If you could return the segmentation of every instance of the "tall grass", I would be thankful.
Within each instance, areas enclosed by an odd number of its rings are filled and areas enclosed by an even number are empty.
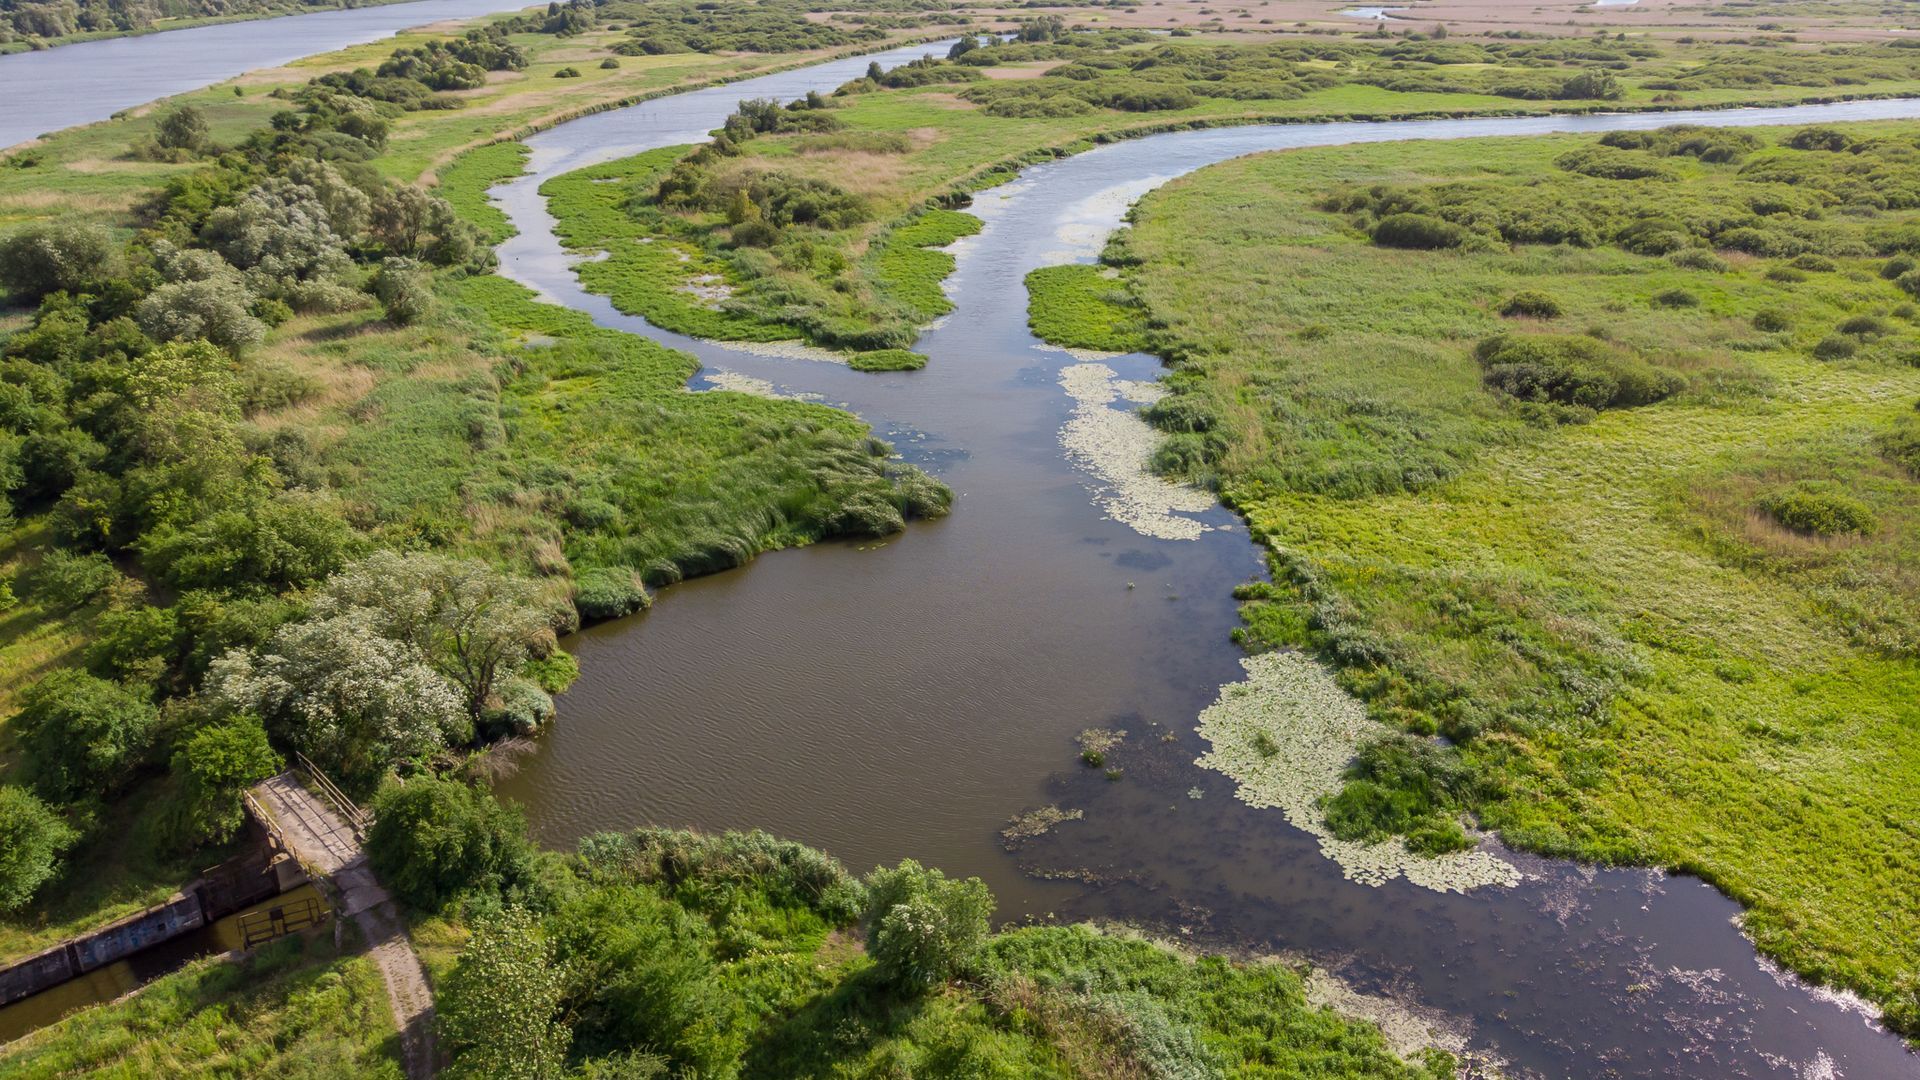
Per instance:
[[[1909,303],[1858,236],[1900,236],[1916,209],[1866,203],[1802,220],[1836,235],[1826,265],[1783,281],[1766,257],[1675,260],[1627,251],[1604,229],[1588,246],[1490,243],[1469,251],[1403,251],[1374,246],[1334,194],[1378,184],[1439,206],[1467,191],[1500,209],[1560,202],[1572,214],[1627,198],[1644,214],[1711,204],[1736,217],[1770,181],[1734,163],[1683,162],[1678,180],[1596,181],[1555,165],[1590,139],[1555,138],[1300,151],[1226,162],[1163,188],[1136,208],[1127,285],[1163,330],[1174,404],[1217,421],[1217,459],[1206,466],[1270,552],[1277,585],[1247,590],[1247,643],[1314,648],[1392,729],[1450,735],[1479,792],[1471,800],[1481,820],[1521,847],[1606,862],[1650,862],[1699,873],[1748,906],[1744,926],[1764,951],[1810,976],[1869,994],[1904,1031],[1920,1030],[1920,869],[1883,853],[1909,849],[1920,810],[1920,710],[1920,581],[1912,575],[1920,502],[1897,451],[1920,393],[1920,370],[1904,359],[1920,342]],[[1668,400],[1598,413],[1545,409],[1513,397],[1475,358],[1475,343],[1500,333],[1578,335],[1676,374],[1683,388]],[[1784,527],[1764,509],[1778,493],[1841,490],[1877,525],[1827,537]],[[1779,149],[1788,132],[1765,132],[1754,161],[1807,172],[1801,191],[1850,185],[1856,155]],[[1818,360],[1811,346],[1842,324],[1877,334],[1852,360]],[[1562,315],[1516,322],[1498,312],[1522,288],[1550,294]],[[1851,127],[1852,136],[1912,144],[1912,125]],[[1701,299],[1689,308],[1649,302],[1675,288]],[[1599,202],[1578,195],[1594,183],[1622,185]]]

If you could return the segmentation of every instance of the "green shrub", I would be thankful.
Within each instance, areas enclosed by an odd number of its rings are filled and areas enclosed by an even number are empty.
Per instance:
[[[1556,96],[1563,100],[1612,100],[1620,98],[1623,92],[1619,82],[1611,73],[1596,69],[1583,72],[1568,79],[1561,86]]]
[[[77,293],[90,284],[112,276],[118,263],[118,249],[105,227],[73,218],[53,221],[26,225],[0,238],[0,284],[11,290],[17,301],[36,302],[48,294],[63,290]]]
[[[1499,309],[1501,315],[1507,317],[1525,317],[1545,319],[1559,318],[1564,311],[1557,300],[1546,294],[1534,291],[1525,291],[1516,294],[1505,301]]]
[[[1913,477],[1920,478],[1920,417],[1910,415],[1900,420],[1891,430],[1879,434],[1874,440],[1876,449],[1883,457],[1906,470]]]
[[[479,718],[479,734],[482,739],[490,741],[508,737],[529,735],[551,721],[555,713],[554,699],[539,685],[530,679],[516,677],[501,682]]]
[[[986,940],[994,901],[986,885],[977,878],[949,880],[939,871],[906,859],[893,869],[877,869],[867,878],[867,949],[881,978],[902,990],[921,990],[945,983],[966,970]]]
[[[574,602],[583,622],[593,622],[623,617],[645,609],[652,602],[638,574],[629,569],[620,567],[595,567],[576,576]]]
[[[1399,213],[1382,219],[1371,230],[1371,239],[1378,246],[1418,250],[1434,250],[1460,247],[1467,242],[1470,235],[1466,229],[1456,224],[1430,215],[1414,213]]]
[[[1668,255],[1668,260],[1672,265],[1684,269],[1720,273],[1730,271],[1730,263],[1706,249],[1690,247],[1675,251]]]
[[[531,884],[533,852],[519,811],[497,801],[489,792],[454,780],[425,775],[383,787],[371,802],[373,822],[365,841],[371,868],[397,897],[420,911],[436,911],[458,895],[501,893]]]
[[[1882,336],[1889,332],[1889,328],[1883,319],[1872,315],[1862,314],[1849,317],[1835,327],[1838,333],[1864,338],[1870,338]]]
[[[563,1075],[571,1031],[559,1016],[568,979],[545,933],[524,910],[515,908],[480,920],[460,957],[435,994],[437,1021],[453,1062],[444,1074],[450,1078],[533,1080]]]
[[[1791,264],[1795,268],[1803,271],[1816,272],[1832,272],[1838,268],[1833,260],[1825,256],[1810,252],[1795,257]]]
[[[1895,279],[1896,286],[1911,296],[1920,297],[1920,269],[1905,271]]]
[[[158,718],[158,711],[144,694],[80,671],[60,670],[46,676],[22,693],[20,709],[8,726],[26,753],[34,784],[49,798],[65,801],[91,796],[107,796],[119,792],[146,756]]]
[[[555,72],[553,77],[563,79],[570,79],[582,77],[582,73],[576,68],[571,66],[567,66],[559,69]]]
[[[1475,349],[1486,384],[1517,400],[1596,409],[1644,405],[1669,397],[1685,385],[1679,376],[1592,338],[1554,335],[1500,335],[1481,342]]]
[[[1793,149],[1832,152],[1846,151],[1855,144],[1852,137],[1834,128],[1816,126],[1802,129],[1789,136],[1782,144]]]
[[[1863,535],[1871,533],[1878,523],[1870,508],[1850,496],[1803,486],[1766,496],[1760,501],[1760,508],[1779,524],[1794,531],[1818,536]]]
[[[431,274],[425,265],[415,259],[399,256],[390,256],[382,261],[371,282],[370,289],[380,302],[389,321],[402,326],[414,324],[430,314],[434,306]]]
[[[1839,334],[1832,334],[1823,338],[1813,346],[1812,354],[1815,358],[1823,360],[1837,360],[1853,357],[1859,348],[1857,342],[1850,338]]]
[[[810,909],[831,926],[846,926],[858,919],[865,905],[865,887],[836,860],[822,851],[757,830],[716,835],[648,826],[628,833],[599,833],[582,840],[578,849],[590,876],[659,885],[676,892],[708,894],[730,888],[753,888],[777,905]]]
[[[60,872],[60,855],[77,840],[77,833],[56,812],[25,788],[5,784],[0,787],[0,912],[12,912],[25,908],[38,890]]]
[[[608,57],[600,63],[599,67],[604,70],[615,70],[620,68],[620,63],[618,59],[614,57]]]
[[[1699,306],[1700,300],[1696,295],[1686,289],[1675,288],[1660,291],[1653,296],[1651,301],[1654,306],[1666,308],[1689,308]]]
[[[1891,281],[1895,281],[1920,266],[1911,256],[1901,255],[1893,258],[1884,263],[1879,272],[1882,278]]]
[[[596,888],[565,903],[548,922],[560,969],[592,973],[567,1004],[575,1019],[575,1050],[588,1057],[646,1049],[665,1054],[680,1076],[729,1077],[737,1075],[747,1036],[746,1000],[723,983],[712,957],[714,933],[708,924],[678,904],[640,885],[618,884]]]
[[[124,578],[106,555],[98,553],[79,553],[57,548],[46,552],[40,562],[23,573],[21,584],[29,597],[55,609],[69,609],[87,604],[115,587]]]
[[[1762,309],[1752,316],[1750,322],[1755,329],[1770,333],[1781,332],[1790,328],[1791,322],[1786,314],[1775,309]]]
[[[171,769],[180,786],[171,814],[170,828],[176,845],[189,850],[211,841],[223,841],[238,831],[245,818],[241,795],[246,788],[279,772],[282,761],[269,745],[266,733],[258,717],[242,714],[204,726],[184,741],[172,756]]]
[[[1657,159],[1638,151],[1627,151],[1598,146],[1590,146],[1567,152],[1554,160],[1556,167],[1571,172],[1600,179],[1623,181],[1652,179],[1673,180],[1676,174]]]

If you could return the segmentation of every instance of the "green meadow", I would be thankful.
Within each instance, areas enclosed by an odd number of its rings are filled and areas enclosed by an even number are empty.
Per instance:
[[[1909,124],[1733,135],[1564,137],[1316,149],[1241,158],[1180,179],[1142,199],[1113,249],[1118,284],[1085,267],[1036,276],[1034,323],[1065,343],[1105,347],[1144,314],[1174,394],[1148,413],[1168,434],[1155,462],[1165,471],[1216,486],[1269,551],[1274,583],[1244,590],[1247,646],[1312,649],[1384,726],[1328,809],[1333,828],[1364,836],[1468,814],[1518,847],[1604,863],[1649,863],[1700,875],[1746,905],[1743,927],[1763,951],[1811,978],[1867,994],[1906,1032],[1920,1024],[1920,863],[1912,857],[1920,811],[1920,696],[1920,469],[1920,329],[1911,293],[1916,128]]]

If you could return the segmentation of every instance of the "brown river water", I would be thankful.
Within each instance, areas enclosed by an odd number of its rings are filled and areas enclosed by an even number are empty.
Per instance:
[[[1525,876],[1518,885],[1444,894],[1405,883],[1357,885],[1277,812],[1239,803],[1229,778],[1199,767],[1195,718],[1240,671],[1231,588],[1262,573],[1258,554],[1234,516],[1220,508],[1175,515],[1192,539],[1147,536],[1107,512],[1108,485],[1062,447],[1077,408],[1061,381],[1081,360],[1037,343],[1025,329],[1023,275],[1037,266],[1091,259],[1130,201],[1171,177],[1246,152],[1337,143],[1601,130],[1689,121],[1753,125],[1920,115],[1920,101],[1721,113],[1254,127],[1174,134],[1112,145],[1035,169],[974,201],[986,230],[956,246],[960,266],[947,285],[958,309],[920,339],[927,370],[875,376],[813,359],[761,355],[663,332],[579,288],[536,188],[545,177],[654,147],[700,140],[744,97],[793,97],[856,77],[864,57],[598,114],[533,137],[530,174],[493,192],[521,232],[501,248],[503,272],[600,321],[690,350],[707,366],[693,387],[757,385],[848,407],[958,493],[954,514],[883,543],[835,543],[765,555],[744,569],[672,586],[649,614],[595,627],[569,640],[584,675],[560,700],[560,720],[501,791],[523,804],[546,842],[645,823],[767,830],[826,848],[857,870],[908,856],[991,883],[1005,918],[1124,918],[1211,946],[1303,953],[1357,987],[1444,1013],[1445,1023],[1516,1076],[1914,1076],[1916,1060],[1854,1003],[1807,988],[1761,961],[1736,926],[1737,906],[1697,880],[1641,870],[1603,870],[1504,854]],[[1050,803],[1085,815],[1009,853],[998,834],[1011,815]],[[1080,765],[1075,734],[1092,726],[1130,733],[1107,757],[1122,779]],[[1150,356],[1101,359],[1121,381],[1155,378]]]

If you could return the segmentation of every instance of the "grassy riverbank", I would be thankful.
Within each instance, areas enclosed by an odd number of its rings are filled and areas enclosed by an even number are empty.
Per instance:
[[[895,466],[855,417],[816,405],[683,390],[694,361],[639,338],[606,332],[491,275],[442,271],[421,316],[402,326],[369,299],[296,315],[270,328],[237,369],[275,389],[244,404],[235,436],[254,453],[273,453],[342,510],[356,533],[375,544],[480,556],[563,596],[587,583],[604,602],[598,617],[645,602],[640,586],[735,565],[766,548],[897,528],[904,515],[943,512],[945,490]],[[103,223],[123,238],[155,222],[148,205],[167,184],[201,183],[237,166],[209,151],[156,162],[133,152],[174,108],[191,105],[206,118],[210,143],[233,148],[266,128],[316,76],[377,66],[397,49],[421,49],[445,35],[419,32],[247,76],[126,117],[60,134],[0,161],[0,233],[57,215]],[[504,39],[527,59],[475,89],[445,91],[441,108],[387,111],[382,150],[367,161],[375,179],[425,180],[464,147],[616,101],[783,67],[826,53],[616,55],[613,48],[635,40],[624,28],[559,35],[518,28]],[[134,816],[125,807],[169,799],[166,746],[148,747],[130,786],[105,807],[75,812],[82,838],[30,909],[0,918],[0,957],[18,957],[75,931],[135,911],[170,894],[217,853],[168,851],[162,820]],[[127,586],[80,604],[26,586],[48,553],[73,549],[44,501],[21,505],[0,548],[0,581],[14,588],[0,605],[0,717],[12,715],[21,692],[52,671],[81,665],[108,671],[98,653],[102,625],[173,616],[180,599],[129,551],[121,558]],[[440,177],[457,213],[489,232],[503,224],[481,194],[491,180],[518,170],[517,145],[476,151]],[[31,776],[8,725],[0,723],[0,779],[16,783]],[[32,325],[24,309],[0,322],[0,350]]]
[[[851,351],[909,346],[919,327],[946,310],[935,286],[947,269],[919,246],[943,243],[955,234],[929,225],[928,209],[964,201],[965,194],[1010,178],[1017,167],[1128,134],[1218,124],[1722,107],[1920,93],[1920,52],[1883,45],[1828,52],[1782,50],[1766,55],[1721,45],[1599,40],[1590,42],[1286,41],[1264,44],[1191,43],[1119,31],[986,47],[880,78],[856,80],[831,97],[741,118],[717,145],[681,159],[661,151],[549,181],[564,238],[576,251],[612,253],[582,270],[583,280],[624,309],[672,329],[741,341],[803,335],[815,343]]]
[[[1357,836],[1416,829],[1467,810],[1519,847],[1604,862],[1648,862],[1700,874],[1748,906],[1744,924],[1763,951],[1813,978],[1868,994],[1905,1031],[1920,1029],[1920,868],[1913,863],[1920,677],[1920,592],[1914,579],[1920,342],[1905,250],[1920,221],[1910,187],[1917,128],[1901,124],[1732,135],[1501,140],[1305,150],[1226,162],[1143,199],[1122,247],[1124,301],[1144,308],[1176,394],[1150,413],[1170,432],[1157,463],[1220,489],[1270,551],[1277,586],[1250,592],[1248,644],[1314,649],[1382,722],[1380,746],[1328,808],[1337,831]],[[1388,735],[1449,735],[1449,749]]]
[[[159,979],[126,1000],[90,1009],[10,1044],[0,1051],[0,1077],[16,1080],[84,1075],[122,1077],[168,1076],[185,1077],[287,1076],[395,1078],[402,1076],[397,1049],[398,1037],[380,977],[371,958],[335,948],[328,933],[277,941],[242,959],[208,958]]]
[[[0,9],[0,55],[51,48],[87,42],[137,36],[227,23],[255,21],[316,12],[400,3],[408,0],[246,0],[226,6],[221,14],[203,14],[182,3],[109,11],[106,3],[68,6],[10,3]]]

